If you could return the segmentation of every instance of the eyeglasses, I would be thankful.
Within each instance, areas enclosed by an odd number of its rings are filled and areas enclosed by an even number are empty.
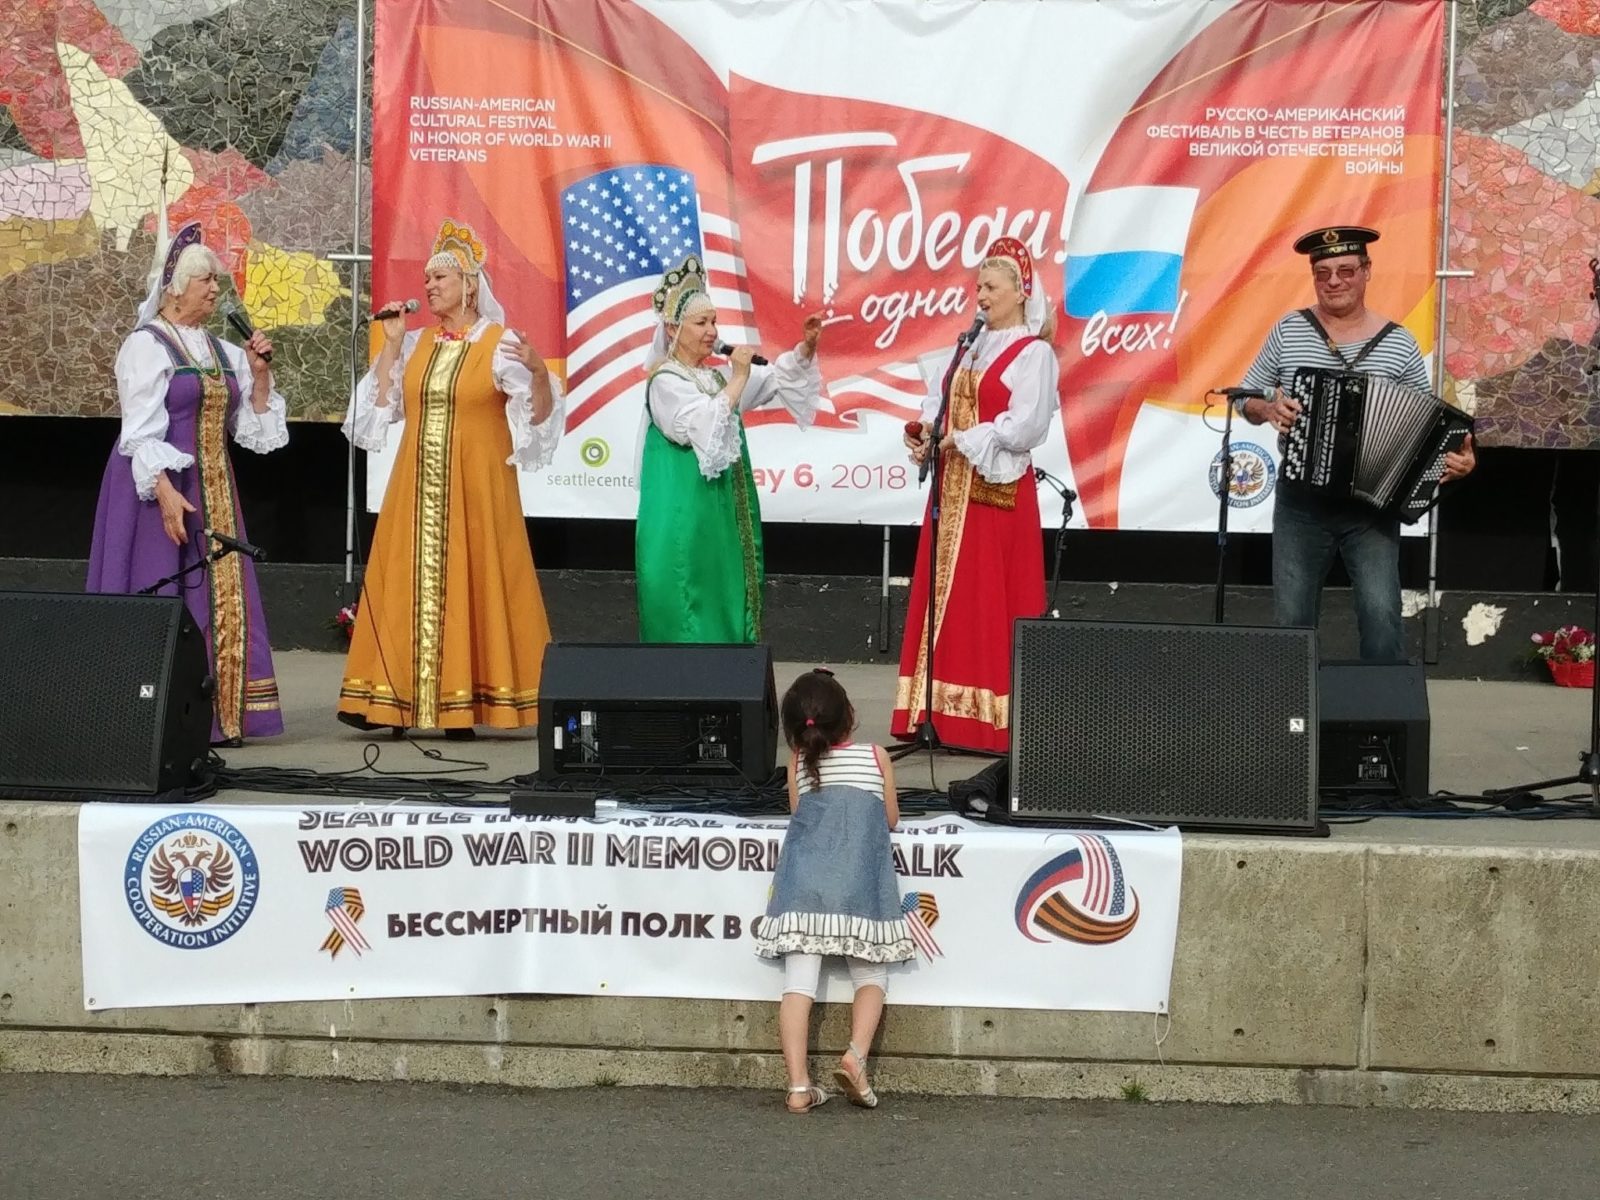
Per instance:
[[[813,667],[812,673],[826,676],[830,678],[834,678],[835,672],[825,667]]]
[[[1314,281],[1319,284],[1325,284],[1329,282],[1336,276],[1340,282],[1352,282],[1365,267],[1359,265],[1353,266],[1347,265],[1340,267],[1336,270],[1328,268],[1317,269],[1313,271]]]

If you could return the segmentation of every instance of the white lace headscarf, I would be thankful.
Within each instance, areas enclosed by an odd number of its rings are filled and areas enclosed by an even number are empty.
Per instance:
[[[169,241],[165,235],[164,205],[159,217],[154,257],[148,280],[147,294],[138,311],[136,328],[155,320],[165,296],[181,296],[194,278],[208,273],[226,275],[226,267],[217,254],[203,243],[201,225],[197,222],[191,222],[182,227]]]

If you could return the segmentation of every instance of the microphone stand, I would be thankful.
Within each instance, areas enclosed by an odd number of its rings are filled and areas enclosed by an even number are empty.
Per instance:
[[[1060,580],[1060,574],[1067,528],[1072,515],[1073,503],[1078,498],[1076,492],[1044,469],[1035,467],[1033,471],[1036,481],[1046,483],[1061,496],[1063,503],[1062,520],[1055,537],[1054,560],[1049,597],[1042,617],[1050,617],[1056,612],[1056,598]]]
[[[943,471],[942,455],[939,448],[946,422],[952,386],[961,359],[979,335],[963,333],[958,339],[942,381],[940,406],[930,434],[927,463],[932,482],[929,507],[927,590],[923,666],[924,678],[923,715],[910,742],[890,751],[890,758],[895,761],[923,749],[933,752],[944,748],[933,721],[934,636],[935,630]]]
[[[208,566],[212,563],[233,552],[232,548],[218,543],[212,550],[188,565],[181,568],[176,572],[140,590],[135,595],[154,595],[162,588],[178,582],[190,574]]]
[[[1526,793],[1537,793],[1550,788],[1582,784],[1590,790],[1589,816],[1600,819],[1600,688],[1591,683],[1591,717],[1589,746],[1580,755],[1579,770],[1572,775],[1486,791],[1484,797],[1493,799]],[[1593,357],[1600,354],[1600,325],[1590,342],[1591,360],[1584,372],[1591,379],[1591,391],[1600,385],[1600,359]],[[1600,533],[1596,533],[1596,544],[1591,548],[1596,556],[1596,577],[1594,581],[1594,612],[1592,630],[1600,630]],[[1591,297],[1600,308],[1600,259],[1591,258],[1588,263],[1592,278]],[[1600,514],[1600,485],[1597,485],[1597,514]]]
[[[1219,510],[1217,530],[1217,571],[1214,596],[1214,624],[1224,623],[1226,568],[1228,548],[1228,530],[1232,477],[1231,429],[1234,412],[1234,401],[1225,397],[1225,414],[1223,426],[1219,486]]]

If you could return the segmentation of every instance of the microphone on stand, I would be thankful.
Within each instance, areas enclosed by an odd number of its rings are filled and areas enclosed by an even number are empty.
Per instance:
[[[728,343],[718,341],[715,348],[717,354],[726,357],[731,356],[735,348]],[[769,360],[758,354],[753,354],[750,361],[754,365],[767,366]]]
[[[1261,389],[1238,387],[1230,387],[1210,390],[1207,394],[1225,396],[1231,401],[1240,399],[1259,398],[1265,400],[1270,400],[1274,397],[1267,390]]]
[[[204,530],[205,536],[223,547],[229,551],[238,553],[257,561],[265,560],[266,555],[263,549],[250,543],[221,532],[209,529]]]
[[[980,309],[975,313],[972,323],[967,330],[962,333],[958,340],[961,344],[970,345],[981,333],[986,326],[987,318],[987,313]]]
[[[420,306],[416,298],[410,298],[400,304],[387,306],[371,313],[366,317],[370,321],[379,321],[394,317],[417,312]]]
[[[224,317],[226,321],[244,342],[248,343],[254,332],[248,319],[242,310],[236,304],[229,302],[224,308]],[[264,361],[270,364],[272,357],[271,351],[262,356]]]

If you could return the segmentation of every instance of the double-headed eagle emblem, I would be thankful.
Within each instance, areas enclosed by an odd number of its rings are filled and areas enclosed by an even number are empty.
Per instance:
[[[1229,490],[1232,495],[1241,498],[1254,495],[1265,483],[1266,468],[1262,459],[1253,455],[1236,455],[1233,460]]]
[[[170,855],[165,845],[157,850],[150,868],[151,888],[149,898],[152,905],[180,924],[193,927],[201,926],[228,908],[236,898],[233,888],[235,863],[227,848],[191,835],[178,840]]]

